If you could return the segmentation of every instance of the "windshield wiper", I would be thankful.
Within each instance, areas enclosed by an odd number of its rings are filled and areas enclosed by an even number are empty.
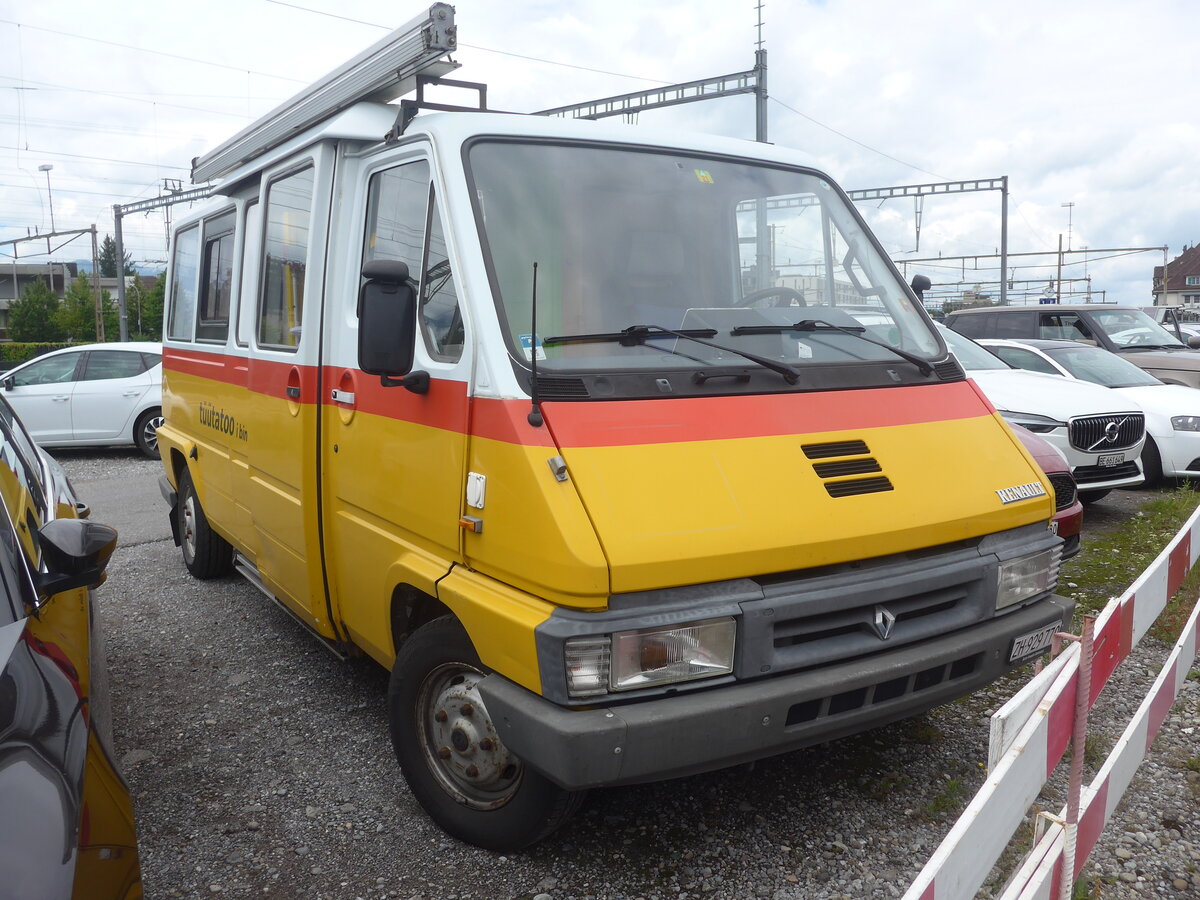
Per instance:
[[[688,340],[742,357],[783,376],[789,385],[798,383],[800,373],[789,365],[754,354],[745,352],[703,339],[712,337],[719,333],[714,329],[699,329],[673,330],[654,325],[632,325],[619,332],[581,334],[556,336],[543,339],[542,344],[546,346],[561,344],[615,342],[625,346],[633,346],[644,343],[648,339],[671,336]]]
[[[931,374],[934,370],[932,365],[921,357],[868,336],[864,333],[866,329],[862,326],[843,327],[818,319],[808,319],[789,325],[738,326],[731,331],[731,335],[736,336],[762,334],[779,334],[789,332],[805,332],[834,331],[846,334],[887,350],[917,366],[920,372],[925,375]]]

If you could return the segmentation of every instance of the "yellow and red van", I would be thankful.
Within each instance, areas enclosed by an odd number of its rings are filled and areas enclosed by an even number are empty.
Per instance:
[[[1071,615],[1071,603],[1054,595],[1061,543],[1047,528],[1054,506],[1045,476],[948,352],[926,314],[839,187],[788,149],[717,138],[529,116],[443,111],[396,124],[396,107],[369,101],[351,105],[253,155],[240,147],[223,168],[202,157],[197,170],[221,178],[214,198],[174,226],[164,347],[162,482],[187,567],[199,578],[239,569],[335,650],[358,649],[392,670],[389,722],[404,777],[429,814],[451,834],[487,848],[516,848],[540,839],[567,817],[586,788],[674,777],[752,760],[877,726],[965,695],[1041,652]]]

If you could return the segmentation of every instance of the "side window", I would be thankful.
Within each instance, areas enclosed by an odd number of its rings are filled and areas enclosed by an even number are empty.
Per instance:
[[[461,358],[464,340],[463,324],[448,253],[434,192],[430,191],[430,224],[425,269],[420,291],[419,319],[428,350],[437,359],[454,362]]]
[[[1030,331],[1030,318],[1022,312],[1018,314],[998,315],[993,317],[995,321],[994,338],[1026,338],[1034,336]]]
[[[1090,330],[1077,314],[1069,313],[1047,313],[1040,316],[1038,331],[1038,337],[1052,339],[1079,340],[1093,338]]]
[[[75,380],[75,370],[83,353],[65,353],[32,362],[11,376],[14,387],[65,383]]]
[[[368,199],[368,215],[363,262],[379,259],[404,261],[409,266],[410,278],[414,286],[420,274],[429,192],[429,164],[423,160],[406,164],[374,174],[370,179]]]
[[[964,315],[955,317],[952,328],[959,333],[971,338],[990,337],[989,330],[990,320],[994,317],[989,314]]]
[[[160,364],[162,359],[162,355],[154,353],[143,353],[142,356],[145,369],[148,370]]]
[[[223,215],[207,220],[204,224],[204,236],[198,317],[196,340],[224,342],[228,334],[231,299],[233,265],[235,212],[231,210]]]
[[[109,350],[94,350],[89,352],[83,372],[78,381],[92,381],[135,377],[146,370],[142,354],[133,352]]]
[[[179,231],[176,238],[172,263],[171,306],[167,334],[170,339],[191,340],[193,323],[195,319],[197,292],[197,277],[199,261],[199,225]]]
[[[292,351],[298,346],[302,330],[302,315],[314,179],[313,169],[309,167],[271,183],[267,188],[264,249],[262,259],[262,281],[258,309],[258,344]]]

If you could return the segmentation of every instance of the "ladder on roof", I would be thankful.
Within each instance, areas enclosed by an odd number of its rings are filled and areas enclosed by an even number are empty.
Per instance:
[[[328,119],[357,102],[370,100],[388,102],[414,90],[419,76],[439,77],[457,68],[458,64],[443,57],[457,48],[454,7],[441,2],[431,5],[427,12],[415,18],[279,106],[213,150],[193,160],[192,182],[201,183],[222,178],[244,164],[279,146],[290,138]]]

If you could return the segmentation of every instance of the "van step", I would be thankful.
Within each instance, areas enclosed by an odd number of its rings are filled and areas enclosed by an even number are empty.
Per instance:
[[[304,628],[307,633],[315,639],[325,649],[341,662],[347,660],[347,654],[340,649],[341,643],[332,641],[315,631],[310,624],[305,621],[271,592],[263,582],[255,565],[239,553],[235,553],[234,565],[236,570],[249,582],[258,589],[281,609]]]

